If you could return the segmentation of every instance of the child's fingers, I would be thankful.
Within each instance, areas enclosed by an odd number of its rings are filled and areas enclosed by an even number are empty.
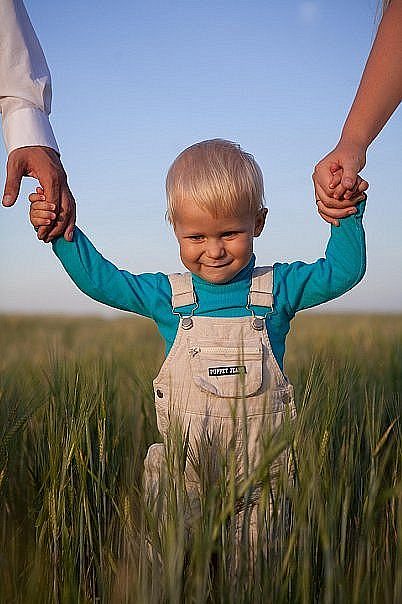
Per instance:
[[[36,202],[32,202],[31,209],[31,211],[38,210],[44,210],[48,211],[53,212],[55,211],[55,207],[54,204],[42,201],[34,201]]]
[[[39,201],[45,201],[46,199],[44,195],[36,193],[31,193],[28,198],[31,203],[33,203]]]
[[[56,214],[53,212],[51,212],[43,210],[36,209],[31,211],[30,216],[31,221],[33,218],[38,219],[46,219],[53,220],[56,218]]]
[[[349,216],[356,213],[357,211],[355,207],[351,206],[343,208],[329,208],[324,205],[320,200],[317,200],[317,208],[320,215],[324,214],[326,216],[335,220]]]
[[[337,219],[333,218],[320,210],[319,208],[318,211],[318,212],[322,219],[330,224],[334,225],[335,226],[339,226],[339,222]]]
[[[30,219],[31,224],[36,228],[38,228],[42,226],[46,226],[50,225],[53,221],[54,220],[46,218],[40,217],[35,217],[31,216]]]
[[[38,186],[37,188],[36,186],[36,190],[37,194],[42,195],[44,195],[44,191],[42,187]]]

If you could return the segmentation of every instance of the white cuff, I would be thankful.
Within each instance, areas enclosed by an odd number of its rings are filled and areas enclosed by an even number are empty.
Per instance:
[[[24,107],[12,112],[8,112],[3,117],[3,133],[7,154],[11,153],[14,149],[27,146],[44,146],[52,148],[57,152],[59,152],[58,146],[47,114],[40,110],[34,107]]]

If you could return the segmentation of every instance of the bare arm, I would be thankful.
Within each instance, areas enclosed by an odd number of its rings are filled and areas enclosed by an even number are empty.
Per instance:
[[[365,151],[379,133],[401,101],[402,97],[402,0],[392,0],[382,19],[372,48],[366,64],[358,90],[342,131],[341,141],[345,143],[349,142],[358,146]],[[343,177],[349,184],[348,177]]]
[[[317,198],[321,199],[328,208],[344,208],[349,202],[340,200],[344,195],[346,200],[352,196],[358,172],[365,166],[367,148],[379,133],[402,100],[402,0],[392,0],[382,18],[353,103],[343,128],[340,140],[334,149],[315,166],[314,181]],[[334,215],[328,211],[329,217]]]

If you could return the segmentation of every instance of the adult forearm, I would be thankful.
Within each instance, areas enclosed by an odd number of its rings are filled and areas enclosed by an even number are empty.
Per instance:
[[[372,48],[354,101],[342,131],[341,142],[354,144],[366,149],[379,133],[402,99],[402,0],[392,0],[382,19]]]
[[[48,118],[51,107],[51,81],[50,74],[43,51],[31,23],[22,0],[1,0],[0,5],[0,112],[2,112],[4,136],[8,154],[14,149],[21,147],[38,145],[51,147],[57,151],[57,145]]]

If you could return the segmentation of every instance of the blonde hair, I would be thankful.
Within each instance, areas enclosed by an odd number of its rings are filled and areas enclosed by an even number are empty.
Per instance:
[[[203,210],[207,210],[213,217],[241,214],[245,209],[254,215],[264,207],[264,189],[262,172],[253,156],[242,149],[238,144],[222,139],[213,139],[196,143],[183,151],[175,160],[169,169],[166,180],[167,208],[167,220],[173,224],[176,213],[183,203],[194,203]]]

